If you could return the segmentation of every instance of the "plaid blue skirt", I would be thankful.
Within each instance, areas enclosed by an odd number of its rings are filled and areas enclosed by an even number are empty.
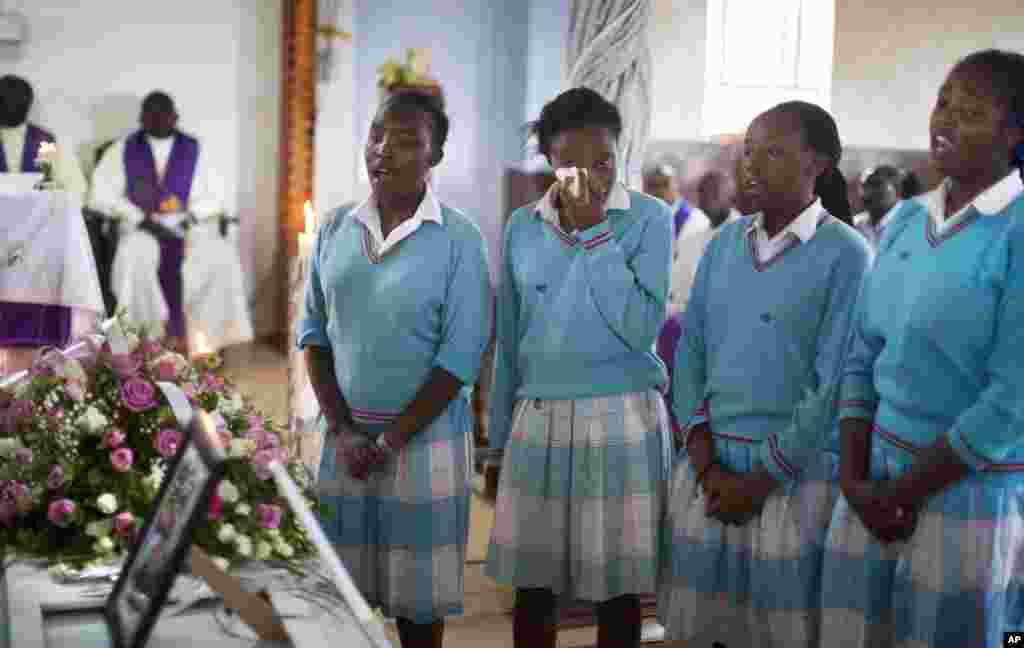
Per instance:
[[[470,482],[469,442],[472,431],[472,416],[468,401],[460,394],[434,422],[414,436],[387,466],[364,481],[356,481],[336,461],[336,437],[325,438],[317,489],[321,503],[331,507],[333,515],[322,520],[324,530],[370,606],[379,607],[385,616],[405,618],[415,623],[428,623],[463,611],[463,575],[468,537]],[[353,416],[362,432],[375,439],[398,414],[394,413],[366,412],[353,409]]]
[[[1024,472],[994,471],[974,474],[930,499],[920,513],[917,529],[907,542],[884,545],[874,539],[842,496],[837,503],[827,541],[822,592],[823,644],[857,648],[946,648],[1002,646],[1003,632],[1024,630]],[[916,454],[911,445],[876,429],[872,445],[872,478],[893,480],[908,471]]]
[[[821,561],[828,524],[839,486],[833,478],[838,460],[833,453],[822,453],[815,462],[805,468],[802,480],[788,483],[767,499],[762,513],[742,527],[727,526],[704,515],[705,497],[696,484],[696,476],[684,450],[675,465],[662,530],[662,543],[658,593],[658,619],[666,629],[666,640],[685,640],[689,646],[709,646],[718,641],[732,647],[793,648],[818,646]],[[717,460],[736,472],[749,472],[754,468],[760,441],[714,436]]]
[[[512,430],[504,454],[486,573],[500,583],[516,588],[548,588],[566,600],[599,602],[627,594],[654,593],[656,578],[657,531],[668,467],[670,437],[662,394],[655,391],[573,400],[521,400],[515,408]]]

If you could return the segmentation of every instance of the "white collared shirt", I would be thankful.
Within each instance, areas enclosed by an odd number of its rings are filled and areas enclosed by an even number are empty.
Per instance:
[[[152,152],[158,180],[162,182],[171,153],[172,148],[176,138],[174,136],[161,139],[148,136],[145,136]]]
[[[554,182],[545,194],[536,204],[535,211],[544,220],[561,229],[558,211],[553,205],[553,198],[560,183]],[[615,183],[608,195],[605,206],[605,212],[612,209],[623,210],[629,210],[631,203],[629,193],[621,183]],[[578,231],[574,229],[566,234],[574,235]]]
[[[953,215],[946,219],[946,199],[950,179],[946,178],[937,188],[921,197],[920,201],[927,207],[934,224],[936,234],[941,235],[948,231],[962,221],[972,205],[981,215],[991,215],[1001,212],[1013,200],[1024,191],[1024,183],[1018,170],[1015,169],[1004,178],[987,189]]]
[[[380,214],[372,196],[359,205],[353,212],[353,217],[360,221],[370,233],[376,254],[382,256],[416,231],[424,221],[431,221],[440,225],[444,224],[440,205],[433,192],[429,182],[427,183],[425,194],[413,216],[405,220],[392,230],[385,239],[383,235]]]
[[[805,243],[813,237],[817,229],[822,210],[821,199],[817,199],[784,228],[774,236],[769,238],[763,224],[763,213],[759,212],[755,214],[748,228],[748,232],[755,231],[754,241],[758,256],[758,260],[762,263],[767,263],[786,250],[791,245],[790,241],[794,238],[801,243]]]

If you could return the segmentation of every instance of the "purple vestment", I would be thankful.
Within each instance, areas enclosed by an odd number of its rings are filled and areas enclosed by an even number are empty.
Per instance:
[[[194,138],[176,131],[169,159],[162,179],[158,179],[154,157],[144,132],[138,131],[126,139],[124,153],[124,166],[128,198],[147,215],[158,213],[160,203],[174,194],[184,210],[187,210],[199,150],[198,141]],[[159,239],[160,257],[158,274],[162,291],[170,312],[166,328],[168,336],[183,337],[185,333],[185,319],[183,307],[183,288],[181,271],[184,258],[184,239],[168,237]]]

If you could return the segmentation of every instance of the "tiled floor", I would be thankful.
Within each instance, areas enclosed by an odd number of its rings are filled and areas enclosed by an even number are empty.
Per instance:
[[[489,501],[474,495],[471,509],[470,538],[465,576],[465,615],[448,619],[444,645],[449,648],[484,648],[512,646],[512,627],[510,614],[514,597],[511,590],[501,587],[483,573],[483,562],[493,519],[493,507]],[[228,349],[223,355],[225,374],[243,390],[263,412],[278,421],[287,421],[287,373],[285,356],[272,346],[253,344]],[[560,648],[592,646],[596,641],[596,628],[591,627],[560,631],[558,642]],[[399,643],[392,623],[388,626],[397,647]],[[653,625],[648,631],[657,631]]]

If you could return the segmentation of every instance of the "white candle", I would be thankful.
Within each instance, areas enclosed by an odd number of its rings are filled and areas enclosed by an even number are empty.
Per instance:
[[[304,258],[309,256],[312,250],[316,227],[316,214],[312,206],[311,201],[307,200],[304,205],[305,226],[304,231],[299,234],[298,240],[300,256]]]

